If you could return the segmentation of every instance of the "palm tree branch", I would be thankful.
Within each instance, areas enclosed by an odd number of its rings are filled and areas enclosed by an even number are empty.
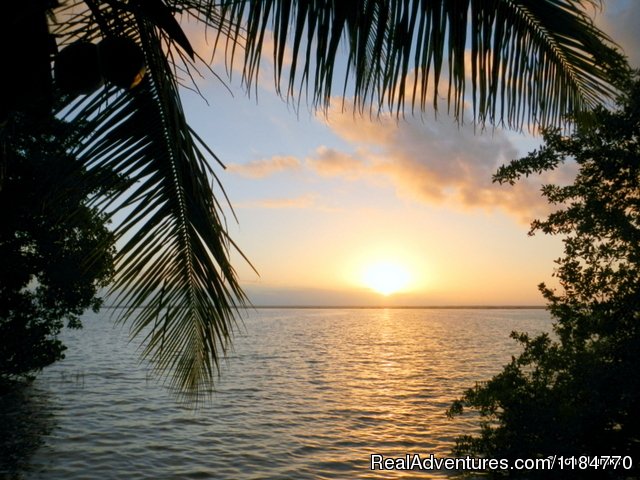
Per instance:
[[[352,94],[357,108],[374,107],[403,112],[406,104],[425,110],[430,98],[438,106],[440,80],[446,76],[446,103],[454,115],[462,122],[467,94],[472,98],[474,120],[480,122],[505,123],[512,127],[521,127],[526,122],[546,124],[557,123],[563,114],[593,107],[616,93],[610,82],[609,72],[622,64],[611,39],[596,27],[583,8],[600,4],[597,0],[375,0],[355,2],[297,0],[286,2],[256,0],[238,1],[226,0],[221,3],[218,21],[244,26],[244,79],[248,86],[256,84],[267,35],[271,35],[277,88],[288,69],[287,98],[293,98],[310,87],[312,104],[326,109],[331,100],[340,43],[346,48],[348,63],[344,71],[344,89]],[[285,45],[291,49],[291,64],[286,64]],[[468,92],[467,79],[472,85]]]
[[[159,373],[172,373],[169,382],[179,392],[197,400],[211,384],[219,361],[233,332],[238,307],[247,301],[237,281],[235,272],[229,261],[229,248],[238,248],[228,237],[213,187],[220,184],[209,164],[205,152],[218,161],[209,149],[201,150],[203,143],[186,122],[172,68],[162,48],[160,35],[156,27],[143,16],[133,15],[121,27],[141,43],[146,55],[147,74],[142,84],[134,90],[125,92],[112,88],[106,88],[90,97],[69,102],[63,113],[68,120],[87,125],[84,140],[76,149],[76,155],[91,169],[109,169],[128,178],[127,186],[118,197],[96,198],[96,202],[119,220],[115,231],[122,245],[118,252],[116,281],[113,289],[116,302],[125,307],[118,320],[130,322],[132,335],[145,333],[147,339],[143,352]],[[99,11],[109,16],[108,8]]]

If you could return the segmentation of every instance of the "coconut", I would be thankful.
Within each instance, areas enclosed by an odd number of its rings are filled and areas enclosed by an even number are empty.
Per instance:
[[[98,50],[97,45],[86,41],[78,41],[67,46],[60,51],[56,57],[54,69],[55,81],[56,85],[63,93],[74,94],[88,94],[97,89],[102,83],[102,78],[98,56]]]
[[[135,87],[142,81],[145,71],[145,61],[143,52],[139,45],[132,39],[125,37],[108,37],[101,41],[98,46],[99,58],[102,75],[104,79],[123,89],[130,89]]]

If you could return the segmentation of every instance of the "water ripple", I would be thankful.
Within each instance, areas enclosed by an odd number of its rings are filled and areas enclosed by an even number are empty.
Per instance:
[[[178,404],[163,387],[150,380],[145,365],[139,363],[135,343],[128,342],[125,330],[113,328],[106,317],[87,316],[84,330],[67,332],[65,340],[69,347],[66,360],[46,369],[21,400],[4,398],[0,422],[13,417],[12,432],[1,437],[3,453],[0,464],[0,476],[26,480],[79,479],[338,479],[447,478],[447,472],[382,472],[369,470],[370,455],[403,456],[408,453],[449,455],[454,437],[475,428],[472,419],[450,421],[443,412],[464,389],[493,375],[517,350],[517,345],[507,337],[511,330],[537,332],[550,329],[547,312],[534,310],[371,310],[260,310],[246,315],[244,330],[236,336],[233,350],[224,363],[211,403],[196,413]]]

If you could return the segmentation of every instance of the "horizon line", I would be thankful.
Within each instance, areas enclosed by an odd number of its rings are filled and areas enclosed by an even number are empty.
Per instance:
[[[289,305],[246,305],[244,306],[237,306],[233,309],[242,310],[248,310],[252,309],[256,310],[265,309],[435,309],[471,309],[478,310],[482,309],[491,310],[504,310],[511,309],[515,310],[534,309],[546,309],[547,305],[385,305]],[[102,305],[102,308],[113,309],[130,308],[125,305]],[[146,308],[146,306],[133,307],[136,308]]]

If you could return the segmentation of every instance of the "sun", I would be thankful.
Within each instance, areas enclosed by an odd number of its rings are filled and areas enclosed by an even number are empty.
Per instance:
[[[406,268],[399,264],[391,262],[382,261],[370,265],[363,271],[362,282],[369,288],[383,295],[387,296],[405,289],[409,284],[411,280],[411,276]]]

